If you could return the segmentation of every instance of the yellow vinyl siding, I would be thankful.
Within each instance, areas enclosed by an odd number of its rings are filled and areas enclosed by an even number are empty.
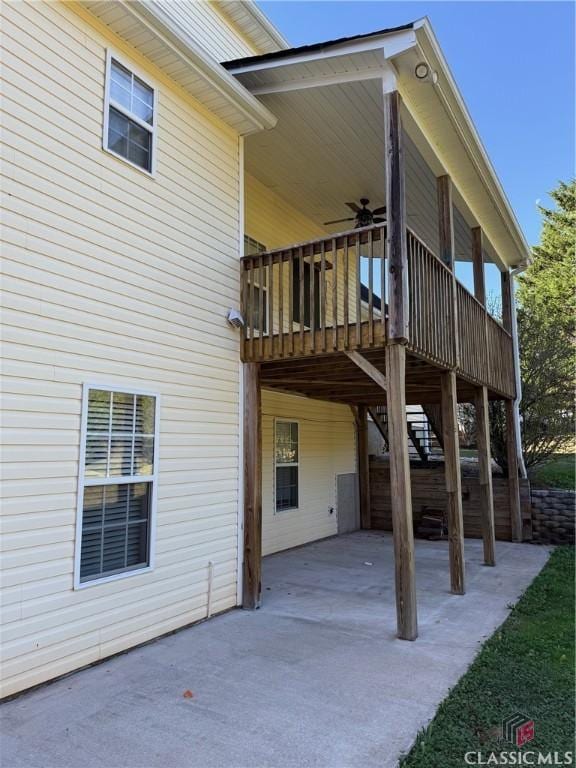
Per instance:
[[[336,478],[338,474],[355,472],[355,446],[354,423],[350,409],[345,406],[264,390],[262,394],[263,504],[263,555],[269,554],[337,533],[337,517]],[[297,421],[299,425],[299,508],[275,512],[274,495],[274,424],[276,419]]]
[[[3,377],[3,486],[2,519],[3,695],[11,694],[206,616],[209,560],[214,563],[213,612],[236,605],[238,472],[238,335],[225,322],[226,309],[238,303],[239,164],[237,136],[74,3],[3,3]],[[72,589],[82,385],[85,381],[151,390],[162,394],[155,571],[76,591]],[[153,179],[101,150],[105,59],[109,46],[137,69],[158,92],[157,174]]]

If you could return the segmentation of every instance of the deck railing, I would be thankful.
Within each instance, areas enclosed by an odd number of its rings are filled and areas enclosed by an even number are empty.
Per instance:
[[[245,360],[266,360],[351,349],[382,344],[386,336],[385,327],[386,318],[384,298],[386,294],[385,243],[385,230],[383,226],[361,229],[265,253],[246,256],[242,260],[242,309],[244,318],[243,343]]]
[[[454,337],[454,305],[452,295],[453,274],[412,232],[408,230],[407,239],[409,278],[410,316],[409,323],[410,332],[409,346],[416,352],[436,363],[450,368],[455,366],[456,360]]]
[[[249,255],[242,259],[242,311],[245,322],[242,332],[242,356],[244,361],[263,361],[385,346],[387,337],[386,270],[386,231],[383,224],[311,241],[264,253]],[[409,349],[421,357],[444,368],[453,369],[473,383],[486,385],[504,395],[515,394],[511,336],[454,277],[452,273],[412,231],[407,231],[409,291]]]

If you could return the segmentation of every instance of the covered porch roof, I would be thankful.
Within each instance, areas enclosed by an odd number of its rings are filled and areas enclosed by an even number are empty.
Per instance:
[[[405,139],[406,188],[408,224],[434,251],[437,222],[435,177],[449,173],[454,184],[454,202],[465,227],[481,226],[486,236],[488,258],[503,269],[517,265],[529,258],[529,249],[435,39],[427,19],[397,28],[225,62],[225,67],[279,119],[274,128],[246,138],[245,169],[298,210],[303,211],[318,224],[350,215],[345,203],[367,197],[374,208],[383,204],[385,187],[384,158],[383,93],[397,88],[404,102],[402,117]],[[464,240],[459,245],[456,231],[457,259],[470,259]],[[416,65],[426,63],[430,74],[424,81],[415,76]]]

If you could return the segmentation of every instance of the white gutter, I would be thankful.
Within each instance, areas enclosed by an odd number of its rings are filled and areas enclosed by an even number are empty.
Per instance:
[[[511,331],[513,351],[516,395],[513,405],[514,419],[516,427],[516,449],[521,477],[527,479],[527,473],[522,450],[520,412],[519,408],[522,397],[519,350],[517,318],[514,278],[526,269],[528,264],[524,262],[510,271],[511,317]]]

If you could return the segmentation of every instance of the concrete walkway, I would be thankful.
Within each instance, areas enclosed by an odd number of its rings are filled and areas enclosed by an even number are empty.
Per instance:
[[[269,557],[265,560],[264,607],[256,613],[234,611],[27,694],[2,706],[2,768],[307,768],[383,768],[395,766],[400,754],[409,749],[419,729],[431,719],[439,703],[468,667],[483,640],[507,617],[509,604],[515,602],[547,560],[549,550],[529,545],[497,544],[497,568],[482,566],[480,541],[467,541],[467,595],[460,597],[449,594],[447,544],[418,541],[416,554],[420,637],[415,643],[395,640],[392,539],[388,534],[358,532]],[[182,697],[187,688],[195,692],[192,699]]]

